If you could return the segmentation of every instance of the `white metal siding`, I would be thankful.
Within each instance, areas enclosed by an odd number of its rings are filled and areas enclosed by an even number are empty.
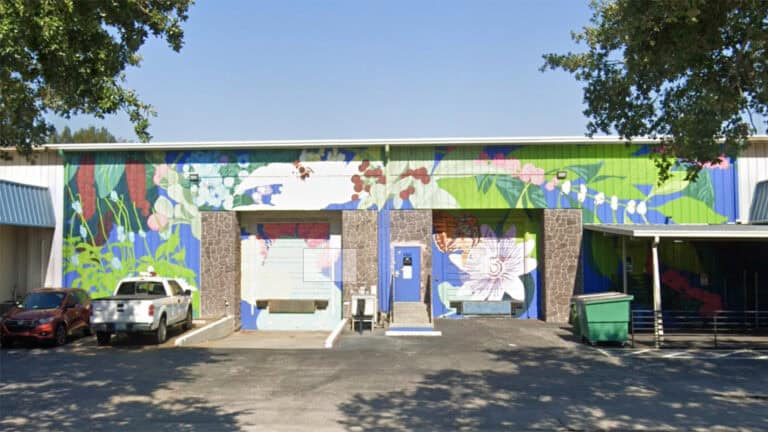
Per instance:
[[[0,179],[10,181],[32,185],[48,187],[53,202],[56,224],[52,239],[48,233],[29,237],[28,242],[46,242],[50,245],[47,257],[41,257],[34,253],[37,261],[27,263],[31,269],[37,269],[41,263],[46,265],[45,275],[43,283],[45,287],[57,287],[62,285],[63,216],[64,196],[64,173],[63,160],[57,153],[49,151],[35,153],[38,157],[32,164],[22,157],[15,157],[11,161],[0,160]]]
[[[759,181],[768,180],[768,142],[753,142],[750,146],[737,160],[739,203],[739,219],[745,222],[748,221],[751,202],[754,194],[755,186]]]

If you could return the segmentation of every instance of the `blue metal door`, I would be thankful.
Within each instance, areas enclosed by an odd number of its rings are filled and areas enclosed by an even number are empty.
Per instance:
[[[421,248],[417,246],[410,246],[406,247],[395,247],[395,288],[395,294],[394,299],[398,302],[417,302],[421,300],[420,289],[420,258]]]

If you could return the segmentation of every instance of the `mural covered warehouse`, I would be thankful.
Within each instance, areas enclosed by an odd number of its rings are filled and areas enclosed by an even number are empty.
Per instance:
[[[94,298],[109,293],[120,278],[154,267],[159,274],[183,278],[194,291],[195,314],[207,316],[230,312],[246,329],[329,329],[349,313],[349,299],[356,293],[375,293],[381,313],[390,310],[392,300],[427,302],[434,317],[462,317],[462,302],[510,302],[517,317],[566,321],[571,294],[584,291],[621,290],[621,278],[615,275],[622,262],[615,243],[592,232],[582,233],[582,224],[723,224],[738,218],[736,170],[732,160],[705,167],[696,183],[685,181],[683,171],[674,171],[671,180],[657,186],[655,168],[648,157],[652,142],[626,145],[615,139],[582,139],[534,141],[518,139],[338,141],[172,144],[124,144],[96,147],[64,146],[64,194],[63,285],[88,289]],[[694,280],[704,262],[711,261],[710,247],[690,245],[662,258],[667,271],[677,270],[692,288],[674,291],[693,307],[712,301],[713,289]],[[638,243],[631,246],[635,262],[632,278],[642,276],[647,247]],[[394,249],[411,248],[406,269]],[[412,282],[397,289],[405,269]]]

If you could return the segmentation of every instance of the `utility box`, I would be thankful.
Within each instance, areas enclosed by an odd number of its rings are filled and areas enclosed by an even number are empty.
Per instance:
[[[580,295],[572,297],[571,310],[571,319],[575,334],[591,344],[599,342],[614,342],[623,343],[627,341],[630,315],[630,302],[635,298],[631,295],[615,292]]]

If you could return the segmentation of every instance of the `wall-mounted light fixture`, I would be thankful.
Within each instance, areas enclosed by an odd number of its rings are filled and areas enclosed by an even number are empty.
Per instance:
[[[200,180],[199,174],[194,172],[192,172],[188,174],[188,180],[192,183],[198,183]]]
[[[556,176],[557,179],[560,180],[566,179],[567,175],[567,171],[557,171]]]

